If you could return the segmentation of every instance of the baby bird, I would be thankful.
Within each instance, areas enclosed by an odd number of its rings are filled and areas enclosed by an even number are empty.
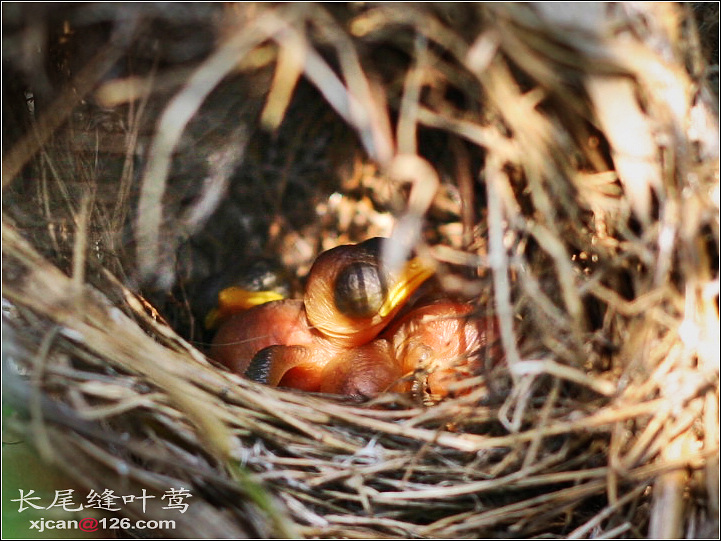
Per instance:
[[[221,324],[213,340],[209,356],[236,372],[270,385],[291,387],[303,390],[362,396],[377,394],[387,388],[402,376],[402,368],[392,354],[390,342],[386,340],[376,343],[376,339],[420,286],[433,275],[433,269],[419,258],[410,259],[399,272],[393,273],[381,266],[380,256],[381,238],[373,238],[359,244],[336,247],[321,254],[312,265],[307,281],[303,300],[275,300],[238,312]]]

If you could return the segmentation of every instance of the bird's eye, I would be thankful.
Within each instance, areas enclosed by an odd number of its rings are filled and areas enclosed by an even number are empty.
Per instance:
[[[334,298],[336,306],[340,312],[351,317],[369,317],[376,314],[386,300],[387,288],[376,266],[367,263],[357,262],[349,265],[342,270],[337,277],[334,287]]]

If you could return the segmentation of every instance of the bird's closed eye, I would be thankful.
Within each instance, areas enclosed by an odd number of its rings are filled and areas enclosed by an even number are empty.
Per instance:
[[[387,294],[387,287],[376,265],[363,262],[358,262],[350,264],[338,273],[334,286],[334,301],[338,310],[345,315],[352,317],[370,317],[376,314],[386,300]]]

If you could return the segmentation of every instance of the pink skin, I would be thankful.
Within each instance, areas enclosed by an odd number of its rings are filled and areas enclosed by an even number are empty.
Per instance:
[[[255,353],[271,345],[311,345],[320,335],[312,329],[307,321],[302,300],[283,300],[268,303],[251,308],[233,316],[222,324],[215,336],[209,353],[210,357],[226,366],[235,373],[244,374]]]
[[[424,369],[428,374],[427,384],[430,394],[440,397],[445,397],[452,393],[453,384],[483,369],[487,358],[495,362],[502,357],[500,348],[497,343],[498,333],[496,319],[491,317],[481,318],[471,315],[473,306],[447,301],[438,301],[412,310],[382,334],[391,340],[394,358],[399,359],[403,374],[409,375],[418,369]],[[400,391],[407,391],[410,387],[409,382],[395,387]]]

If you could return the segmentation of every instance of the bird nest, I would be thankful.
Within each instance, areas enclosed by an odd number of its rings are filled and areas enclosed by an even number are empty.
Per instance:
[[[4,10],[3,303],[3,368],[5,428],[67,474],[86,493],[167,495],[170,489],[191,494],[182,513],[158,506],[119,505],[107,516],[176,522],[152,533],[168,537],[661,537],[718,535],[719,315],[718,7],[669,4],[330,4],[5,4]],[[366,401],[266,387],[229,372],[206,359],[201,300],[206,279],[258,258],[276,258],[300,283],[317,253],[374,236],[389,236],[402,253],[412,248],[435,261],[442,288],[498,319],[504,362],[468,381],[470,391],[435,403],[391,392]],[[126,535],[143,533],[123,522]]]

